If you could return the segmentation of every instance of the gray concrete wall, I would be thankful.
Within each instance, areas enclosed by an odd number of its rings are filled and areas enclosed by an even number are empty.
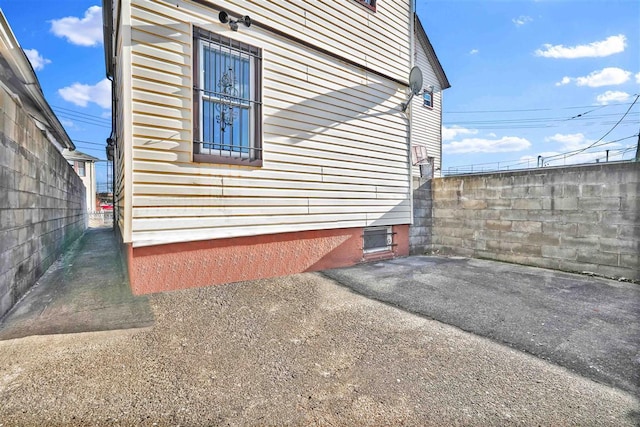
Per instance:
[[[65,247],[81,235],[86,225],[85,188],[80,179],[60,153],[35,125],[31,116],[4,91],[0,89],[0,283],[0,317],[5,314],[61,254]]]
[[[409,230],[409,238],[410,252],[412,255],[419,254],[423,254],[431,248],[432,224],[432,195],[431,186],[432,180],[418,177],[413,177],[413,215],[414,221]]]
[[[584,166],[538,169],[518,172],[471,175],[433,179],[432,250],[444,253],[452,253],[471,257],[492,259],[573,272],[590,272],[604,276],[640,280],[640,163],[607,163]]]

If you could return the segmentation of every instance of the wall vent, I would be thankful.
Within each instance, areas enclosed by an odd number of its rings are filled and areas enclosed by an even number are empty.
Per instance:
[[[391,226],[383,226],[381,227],[368,227],[364,229],[363,238],[363,252],[366,254],[378,252],[391,251],[393,244],[393,234]]]

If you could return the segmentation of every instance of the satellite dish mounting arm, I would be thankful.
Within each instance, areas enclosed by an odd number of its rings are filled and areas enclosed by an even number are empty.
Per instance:
[[[422,73],[419,67],[415,66],[411,70],[409,76],[409,86],[411,90],[411,93],[407,101],[401,104],[402,111],[405,112],[409,105],[412,99],[415,95],[419,94],[423,84],[423,78]]]

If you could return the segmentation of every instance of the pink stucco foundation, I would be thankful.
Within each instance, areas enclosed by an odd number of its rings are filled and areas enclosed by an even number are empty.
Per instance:
[[[362,262],[409,255],[408,225],[394,226],[394,245],[392,251],[364,257],[362,249],[362,228],[308,231],[170,244],[134,248],[130,244],[124,247],[131,287],[134,294],[143,294],[279,276],[353,265]]]

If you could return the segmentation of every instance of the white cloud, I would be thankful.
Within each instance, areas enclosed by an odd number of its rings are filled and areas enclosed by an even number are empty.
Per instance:
[[[31,64],[34,70],[43,70],[44,66],[51,63],[51,60],[45,58],[35,49],[24,49],[24,52]]]
[[[539,153],[544,159],[545,166],[555,166],[576,164],[594,162],[597,158],[604,162],[606,158],[606,150],[621,147],[621,144],[617,143],[608,144],[604,147],[596,148],[591,146],[595,140],[588,139],[582,133],[568,134],[558,134],[545,138],[545,142],[550,142],[559,143],[559,146],[553,151]],[[609,160],[621,160],[622,156],[614,153],[610,153]],[[585,152],[579,152],[577,151],[588,148],[590,149]]]
[[[595,71],[584,77],[580,77],[576,78],[576,84],[579,86],[597,87],[611,85],[617,85],[622,84],[629,80],[631,72],[615,67],[608,67],[599,71]]]
[[[474,135],[478,133],[478,130],[465,128],[455,125],[448,128],[446,126],[442,126],[442,139],[446,141],[446,140],[450,140],[454,139],[458,135]]]
[[[56,36],[65,38],[72,44],[83,46],[95,46],[101,43],[103,39],[102,24],[102,8],[99,6],[91,6],[85,13],[83,18],[73,17],[72,16],[50,21],[51,23],[51,30]]]
[[[469,53],[469,54],[474,55],[480,52],[479,51],[478,49],[472,49]]]
[[[618,85],[622,84],[628,81],[632,73],[628,71],[615,67],[608,67],[601,70],[595,71],[586,76],[574,78],[567,76],[563,77],[561,81],[556,83],[556,86],[566,85],[572,82],[575,82],[577,86],[599,87],[603,86]]]
[[[86,107],[90,101],[91,102],[95,103],[101,107],[106,109],[111,107],[111,82],[106,78],[94,85],[88,85],[79,83],[75,83],[70,86],[59,89],[58,92],[61,97],[67,101],[82,107]]]
[[[572,78],[571,78],[567,76],[563,77],[561,81],[556,83],[555,85],[558,86],[565,85],[571,83],[572,79]]]
[[[636,74],[635,77],[636,83],[640,84],[640,72]]]
[[[611,36],[602,41],[598,41],[583,45],[579,45],[570,47],[566,47],[561,44],[559,45],[544,44],[542,49],[538,49],[534,52],[536,56],[540,56],[550,58],[564,58],[569,59],[591,57],[604,57],[618,53],[623,52],[626,46],[626,37],[621,34],[616,36]]]
[[[563,151],[580,149],[587,145],[591,143],[582,133],[568,134],[564,134],[556,133],[555,135],[545,138],[545,142],[555,142],[560,143],[560,147]]]
[[[513,18],[512,21],[516,26],[521,26],[529,22],[532,22],[533,20],[531,17],[522,15],[517,18]]]
[[[526,139],[518,137],[507,137],[509,136],[498,139],[472,138],[466,138],[459,141],[455,141],[443,145],[444,152],[451,154],[474,153],[486,153],[513,152],[528,149],[532,144]]]
[[[626,101],[630,98],[630,94],[622,91],[607,91],[602,94],[597,96],[596,99],[598,103],[605,105],[611,102],[622,102]]]
[[[75,127],[75,123],[73,121],[65,119],[60,119],[60,123],[66,128],[68,129],[73,128]]]

